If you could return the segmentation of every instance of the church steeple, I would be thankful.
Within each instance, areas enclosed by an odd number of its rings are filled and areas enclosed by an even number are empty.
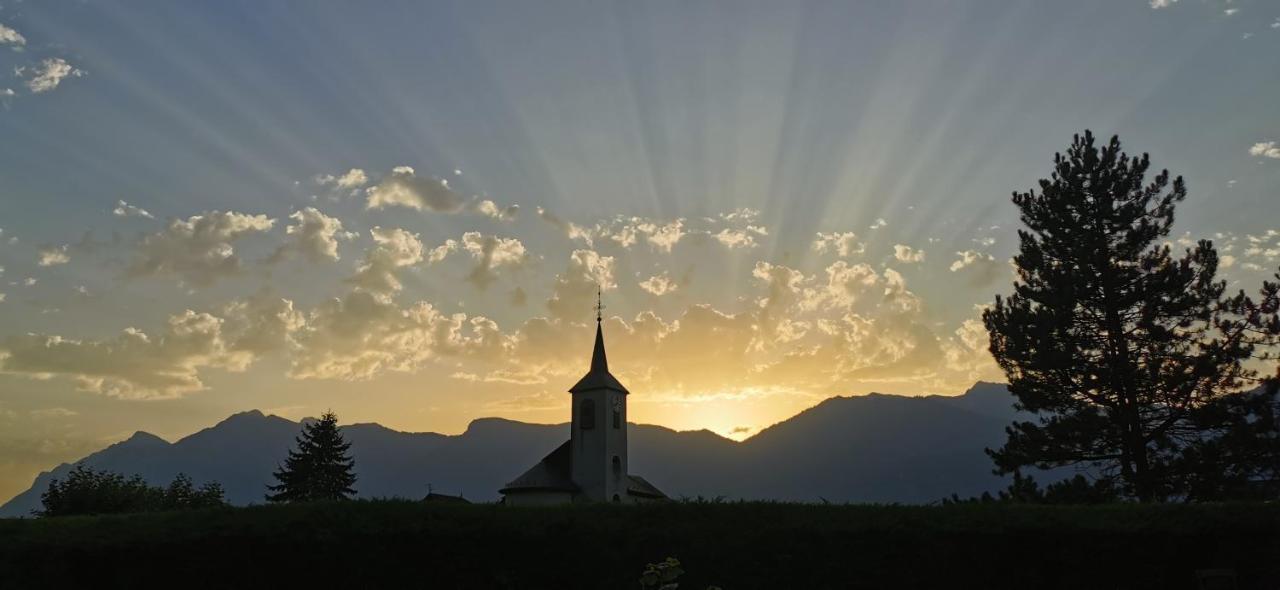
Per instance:
[[[595,340],[590,369],[590,373],[602,372],[608,374],[608,365],[602,331],[602,314],[603,306],[601,302],[601,293],[599,288],[597,294],[596,314],[597,330],[596,328]]]
[[[568,391],[575,393],[596,389],[610,389],[624,393],[629,393],[626,389],[609,371],[602,329],[602,311],[604,307],[601,300],[601,292],[598,287],[597,296],[597,302],[595,307],[597,324],[593,352],[589,372],[574,386]]]

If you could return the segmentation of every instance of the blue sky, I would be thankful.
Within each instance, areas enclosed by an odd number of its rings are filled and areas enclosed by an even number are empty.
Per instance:
[[[0,418],[0,492],[24,484],[35,471],[141,429],[179,437],[236,411],[256,407],[296,418],[334,408],[345,421],[377,421],[402,429],[458,432],[474,417],[494,415],[545,422],[563,420],[566,389],[585,365],[593,285],[604,283],[618,371],[634,392],[632,420],[744,436],[831,395],[868,392],[957,394],[978,378],[1000,378],[985,354],[976,308],[1008,289],[1017,218],[1008,194],[1032,186],[1077,131],[1120,135],[1128,148],[1187,178],[1192,196],[1179,209],[1177,239],[1214,238],[1232,262],[1225,277],[1251,288],[1277,267],[1280,200],[1280,2],[1237,0],[1018,2],[974,1],[832,2],[126,2],[0,1]]]

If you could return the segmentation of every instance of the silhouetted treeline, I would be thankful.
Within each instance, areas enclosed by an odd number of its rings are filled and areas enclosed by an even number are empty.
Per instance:
[[[81,465],[72,470],[65,480],[53,479],[41,496],[43,508],[37,515],[47,517],[199,509],[226,505],[222,486],[212,481],[197,488],[187,475],[179,473],[167,487],[152,487],[139,476],[126,477],[121,474],[103,470],[99,471]]]
[[[1013,294],[1001,297],[983,314],[992,353],[1005,373],[1019,409],[1036,414],[1038,420],[1013,423],[1004,447],[989,451],[999,473],[1017,475],[1006,499],[1099,498],[1108,494],[1144,502],[1276,499],[1280,470],[1280,406],[1276,378],[1257,373],[1250,360],[1272,361],[1280,333],[1280,283],[1264,281],[1256,297],[1227,292],[1227,282],[1218,278],[1219,257],[1211,241],[1202,240],[1175,256],[1169,241],[1176,206],[1188,196],[1183,180],[1162,170],[1148,181],[1149,158],[1127,156],[1116,137],[1100,148],[1088,130],[1063,153],[1055,155],[1053,174],[1036,189],[1012,195],[1023,221]],[[1078,466],[1088,475],[1041,490],[1020,472],[1027,467],[1047,468]]]
[[[134,587],[152,580],[181,580],[182,586],[208,588],[296,587],[308,575],[324,587],[377,588],[558,589],[640,588],[641,568],[671,555],[680,558],[680,589],[702,590],[713,584],[728,590],[954,588],[1174,590],[1196,588],[1198,573],[1225,572],[1240,590],[1274,590],[1280,568],[1280,504],[1207,503],[1191,505],[1112,504],[1093,506],[1044,506],[1022,503],[969,504],[946,507],[675,502],[645,506],[575,505],[521,509],[507,506],[354,500],[143,514],[128,518],[0,519],[0,577],[6,588]]]

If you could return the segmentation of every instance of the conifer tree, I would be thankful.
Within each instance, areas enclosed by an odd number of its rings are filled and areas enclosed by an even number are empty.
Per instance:
[[[283,467],[273,473],[279,484],[267,486],[272,493],[267,494],[266,499],[272,502],[298,502],[342,500],[349,499],[355,494],[354,485],[357,476],[353,473],[354,461],[348,453],[350,444],[344,440],[337,426],[337,416],[331,412],[327,412],[317,421],[304,425],[302,434],[296,438],[296,449],[291,449]]]
[[[1241,295],[1223,300],[1226,283],[1215,278],[1219,259],[1210,241],[1202,241],[1175,258],[1167,241],[1174,219],[1174,208],[1187,194],[1183,180],[1162,171],[1147,182],[1148,156],[1129,157],[1116,137],[1099,149],[1091,132],[1075,138],[1067,153],[1055,155],[1053,176],[1039,182],[1040,189],[1012,195],[1023,221],[1014,293],[983,313],[992,353],[1007,376],[1019,408],[1037,415],[1038,421],[1011,424],[1004,448],[989,451],[1000,474],[1016,473],[1022,467],[1088,466],[1093,474],[1112,480],[1128,496],[1144,502],[1188,496],[1187,480],[1211,481],[1202,471],[1229,469],[1195,457],[1246,457],[1205,446],[1250,423],[1247,406],[1273,402],[1239,393],[1257,376],[1242,364],[1268,336],[1274,337],[1274,283],[1264,286],[1262,305]]]

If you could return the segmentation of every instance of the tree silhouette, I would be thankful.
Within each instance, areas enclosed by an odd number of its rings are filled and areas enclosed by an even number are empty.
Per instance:
[[[350,499],[355,493],[353,487],[357,477],[353,474],[354,461],[348,454],[350,444],[344,440],[337,426],[337,416],[331,412],[327,412],[317,421],[304,425],[302,434],[296,438],[296,449],[291,449],[283,467],[273,473],[279,483],[267,487],[273,493],[267,494],[266,499],[272,502],[300,502]]]
[[[1116,137],[1099,149],[1089,131],[1077,136],[1065,154],[1055,154],[1053,174],[1035,190],[1012,195],[1023,221],[1014,293],[983,313],[993,355],[1006,374],[1019,408],[1037,415],[1039,423],[1019,422],[1008,427],[1006,445],[990,453],[1001,475],[1029,465],[1045,468],[1082,464],[1101,477],[1114,480],[1125,494],[1144,502],[1189,495],[1187,481],[1227,466],[1212,467],[1196,455],[1244,424],[1251,410],[1274,406],[1274,396],[1239,394],[1244,386],[1255,382],[1256,374],[1241,364],[1274,337],[1275,284],[1265,284],[1261,304],[1241,295],[1223,300],[1226,283],[1215,279],[1219,259],[1211,243],[1202,240],[1176,259],[1166,241],[1174,220],[1174,208],[1187,194],[1183,180],[1162,171],[1147,183],[1148,156],[1129,157]],[[1218,460],[1231,453],[1208,453]]]

